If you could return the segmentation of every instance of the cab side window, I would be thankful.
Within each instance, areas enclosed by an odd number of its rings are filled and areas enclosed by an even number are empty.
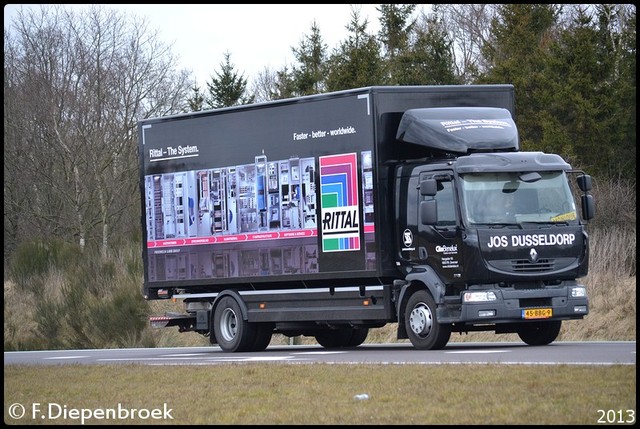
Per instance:
[[[438,181],[438,190],[436,195],[438,219],[437,226],[456,226],[456,217],[453,190],[453,186],[451,181]]]

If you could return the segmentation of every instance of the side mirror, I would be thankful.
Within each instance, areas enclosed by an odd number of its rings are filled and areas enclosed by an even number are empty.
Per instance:
[[[435,196],[437,192],[437,181],[434,179],[425,179],[427,180],[423,180],[420,184],[420,195],[423,196]]]
[[[434,199],[421,201],[419,209],[420,213],[420,222],[424,225],[435,225],[437,222],[437,201]]]
[[[593,196],[589,194],[586,194],[581,196],[582,208],[582,215],[583,219],[588,220],[595,218],[595,202]]]
[[[586,192],[590,191],[592,188],[592,179],[591,175],[583,174],[579,176],[576,178],[578,186],[579,187],[581,191]]]

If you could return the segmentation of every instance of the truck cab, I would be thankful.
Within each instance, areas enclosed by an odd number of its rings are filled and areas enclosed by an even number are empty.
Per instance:
[[[418,109],[406,112],[398,131],[399,140],[434,148],[438,153],[424,160],[415,160],[399,164],[395,170],[396,226],[397,265],[405,277],[399,293],[407,299],[421,289],[427,289],[428,295],[405,308],[406,322],[402,336],[407,335],[418,348],[437,348],[447,343],[450,333],[492,329],[499,333],[517,332],[527,344],[548,344],[557,338],[562,320],[583,318],[588,312],[587,290],[575,280],[588,272],[588,236],[582,223],[594,215],[590,176],[572,169],[559,155],[537,152],[519,152],[516,128],[508,111],[501,109],[446,108],[442,109]],[[576,179],[574,188],[582,192],[581,197],[572,193],[571,179]],[[454,134],[474,130],[459,137]],[[486,132],[477,130],[487,125]],[[463,122],[452,118],[467,118]]]

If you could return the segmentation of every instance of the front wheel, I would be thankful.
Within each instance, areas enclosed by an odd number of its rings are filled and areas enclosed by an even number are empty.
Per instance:
[[[527,344],[534,346],[547,345],[556,340],[560,332],[561,326],[561,321],[547,321],[545,322],[530,322],[521,324],[517,327],[516,331],[521,340]]]
[[[427,350],[436,350],[444,348],[448,342],[451,334],[451,326],[439,324],[437,320],[435,300],[428,291],[422,289],[413,293],[408,300],[405,312],[405,329],[412,344],[416,349]]]

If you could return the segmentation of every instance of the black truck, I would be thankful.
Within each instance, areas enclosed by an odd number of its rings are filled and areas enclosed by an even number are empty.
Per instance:
[[[206,335],[225,352],[264,351],[275,332],[289,337],[310,336],[325,348],[354,347],[364,343],[370,329],[397,322],[397,339],[408,339],[416,349],[442,349],[453,332],[488,331],[517,334],[528,345],[547,345],[557,338],[563,320],[582,319],[590,311],[585,287],[576,280],[588,274],[589,245],[585,224],[595,213],[590,176],[573,168],[557,154],[520,151],[515,117],[514,88],[510,85],[377,86],[150,119],[138,122],[144,271],[143,293],[146,300],[183,300],[184,312],[150,317],[152,327],[171,327]]]

